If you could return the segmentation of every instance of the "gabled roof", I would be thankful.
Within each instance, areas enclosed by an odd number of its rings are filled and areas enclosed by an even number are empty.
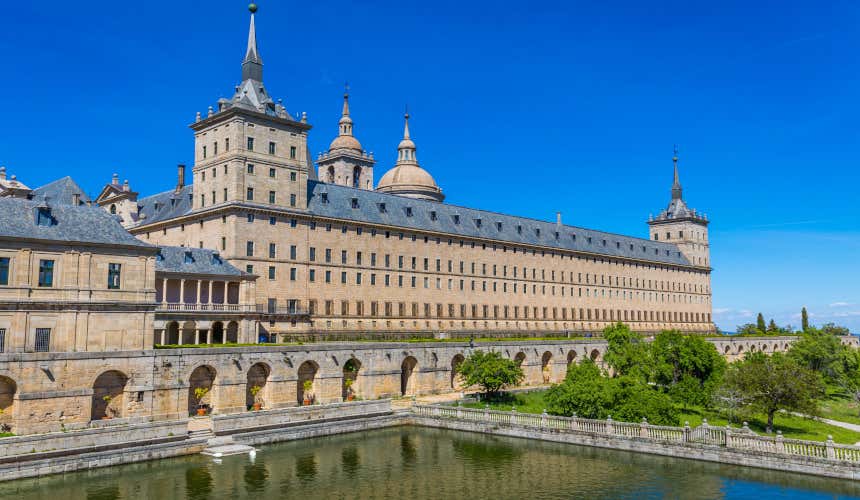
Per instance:
[[[73,206],[69,203],[65,204],[60,203],[49,205],[49,215],[52,220],[50,225],[37,225],[37,212],[40,207],[45,207],[44,200],[28,200],[12,198],[0,198],[0,238],[18,238],[44,240],[68,243],[77,243],[150,248],[154,247],[135,238],[122,227],[116,217],[109,214],[101,208],[93,206]]]
[[[159,252],[156,261],[156,272],[188,274],[228,276],[234,277],[252,276],[238,269],[224,259],[215,251],[207,249],[180,247],[159,247]]]
[[[191,211],[192,205],[191,197],[193,193],[192,185],[185,185],[178,193],[174,190],[167,191],[139,199],[138,203],[139,208],[138,217],[139,224],[147,224],[179,217],[186,214]]]
[[[91,201],[89,197],[85,192],[69,175],[32,190],[32,200],[43,201],[47,198],[49,204],[53,206],[56,205],[73,205],[73,194],[80,194],[80,204],[84,205]]]
[[[331,184],[311,181],[308,186],[308,210],[314,215],[374,224],[387,225],[422,231],[429,231],[456,236],[494,240],[504,243],[532,245],[680,265],[691,265],[674,244],[637,238],[588,229],[462,207],[431,201],[415,199]],[[353,209],[353,199],[358,207]]]

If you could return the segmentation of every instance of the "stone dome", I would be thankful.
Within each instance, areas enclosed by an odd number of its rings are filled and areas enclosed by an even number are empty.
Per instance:
[[[385,173],[377,185],[377,191],[386,193],[399,195],[413,198],[437,201],[442,201],[444,196],[433,178],[426,170],[415,164],[400,164]]]
[[[354,136],[350,135],[338,135],[330,144],[329,150],[342,149],[349,149],[354,150],[360,153],[363,151],[360,143]]]

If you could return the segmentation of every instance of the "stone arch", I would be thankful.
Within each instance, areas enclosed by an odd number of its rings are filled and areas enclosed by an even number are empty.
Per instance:
[[[741,344],[737,345],[736,354],[740,355],[741,354],[744,352],[744,346]]]
[[[227,324],[227,328],[225,333],[226,337],[226,343],[238,343],[239,341],[238,335],[239,331],[239,326],[237,321],[231,321]]]
[[[592,361],[596,363],[602,362],[601,353],[599,349],[595,348],[591,352],[589,356]]]
[[[316,376],[319,370],[319,365],[313,361],[309,360],[302,363],[298,368],[297,391],[297,400],[299,404],[311,404],[316,400],[314,384]],[[305,391],[305,383],[309,381],[308,385],[309,389]]]
[[[541,360],[541,366],[542,380],[544,384],[549,383],[552,377],[552,353],[548,351],[543,353]]]
[[[224,342],[224,337],[225,331],[223,322],[217,321],[212,323],[211,330],[212,334],[211,338],[213,344],[220,344]]]
[[[261,408],[265,406],[269,395],[267,384],[271,369],[266,363],[256,363],[250,367],[247,373],[246,390],[246,406],[251,407],[255,404],[260,404]],[[251,388],[259,387],[255,396]]]
[[[725,355],[729,355],[730,353],[731,347],[730,345],[726,345],[724,349],[724,353]]]
[[[193,415],[197,413],[198,408],[204,408],[210,410],[214,408],[214,398],[212,393],[217,373],[215,369],[208,365],[201,365],[194,369],[189,376],[188,409],[189,415]],[[207,392],[198,400],[197,394],[198,388]]]
[[[5,432],[7,428],[10,432],[12,429],[13,416],[15,405],[15,397],[17,390],[17,385],[13,379],[4,376],[0,376],[0,412],[0,432]]]
[[[107,418],[121,418],[124,413],[124,398],[125,388],[129,378],[122,372],[115,370],[110,370],[100,374],[95,380],[93,384],[93,391],[91,405],[91,420],[99,420]]]
[[[401,364],[401,396],[414,395],[417,393],[416,388],[416,378],[414,375],[418,364],[417,359],[412,356],[407,356]]]
[[[342,399],[346,401],[350,399],[350,396],[356,396],[357,389],[355,385],[362,365],[358,359],[354,358],[351,358],[344,363],[342,383]]]
[[[451,365],[450,385],[453,390],[459,390],[463,389],[463,385],[459,377],[459,367],[465,360],[464,356],[458,353],[452,358]]]
[[[567,355],[567,363],[568,367],[572,364],[576,362],[577,353],[574,350],[570,350]]]
[[[524,352],[520,351],[515,355],[514,360],[517,364],[518,366],[522,366],[526,359],[526,356]]]
[[[167,324],[166,331],[167,329],[166,344],[173,345],[180,344],[180,334],[179,323],[176,321],[172,321]]]

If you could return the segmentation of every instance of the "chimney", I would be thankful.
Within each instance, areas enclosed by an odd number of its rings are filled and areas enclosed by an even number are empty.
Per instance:
[[[124,192],[129,192],[130,190],[129,182],[128,180],[124,180],[122,188]]]
[[[179,164],[177,168],[178,168],[178,178],[177,185],[175,191],[178,192],[182,190],[185,186],[185,164]]]
[[[119,177],[117,173],[114,173],[112,177],[112,185],[114,186],[118,186],[119,184]]]
[[[558,211],[557,213],[556,211],[557,220],[557,224],[558,226],[562,226],[562,215],[560,211]]]
[[[4,166],[0,166],[0,180],[6,180],[6,167]]]
[[[81,202],[81,197],[80,193],[74,193],[72,196],[72,203],[74,207],[80,206]]]

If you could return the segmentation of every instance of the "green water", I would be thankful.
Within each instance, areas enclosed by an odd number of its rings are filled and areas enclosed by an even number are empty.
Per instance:
[[[808,476],[558,444],[414,427],[398,428],[313,439],[260,447],[255,457],[235,456],[218,461],[198,455],[0,484],[0,497],[26,500],[203,499],[285,498],[312,499],[391,499],[406,500],[466,498],[470,499],[655,498],[800,498],[807,499],[852,498],[860,495],[860,484],[848,481],[824,479]]]

